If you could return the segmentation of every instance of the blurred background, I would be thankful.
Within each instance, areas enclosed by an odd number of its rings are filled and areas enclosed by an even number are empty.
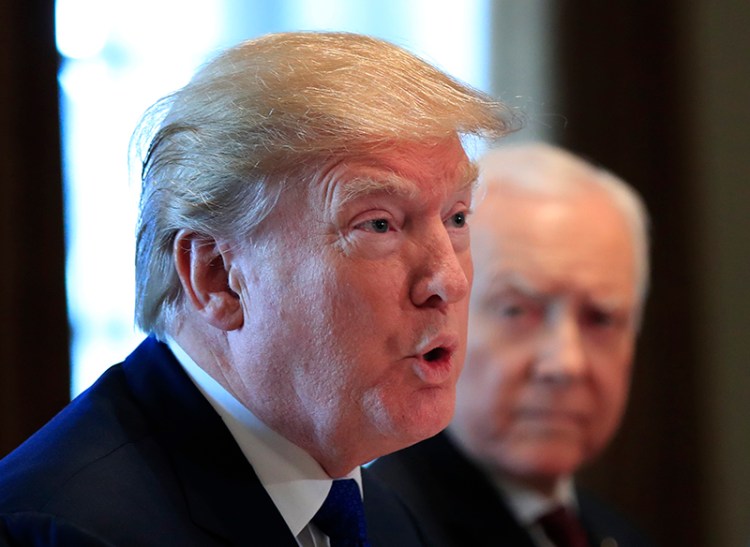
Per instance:
[[[746,547],[750,542],[750,288],[750,4],[747,0],[629,1],[459,0],[0,0],[0,322],[0,457],[14,448],[109,366],[123,359],[143,336],[133,328],[133,253],[138,181],[128,173],[128,139],[142,111],[158,98],[185,83],[197,66],[219,48],[268,32],[297,29],[346,30],[376,35],[406,47],[463,80],[524,111],[527,126],[508,140],[542,140],[562,145],[625,178],[643,194],[652,214],[653,270],[652,288],[639,348],[630,407],[621,431],[603,458],[584,472],[580,481],[621,508],[664,546]]]

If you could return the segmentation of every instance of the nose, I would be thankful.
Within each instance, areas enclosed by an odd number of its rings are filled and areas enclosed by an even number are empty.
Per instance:
[[[567,310],[558,310],[550,319],[544,333],[535,368],[535,374],[538,379],[549,382],[560,383],[568,383],[580,379],[586,372],[586,358],[579,325],[575,314]]]
[[[415,243],[414,269],[415,274],[410,291],[410,297],[414,305],[418,307],[429,307],[443,309],[450,304],[458,302],[467,297],[469,292],[473,274],[473,269],[469,248],[457,251],[444,225],[441,223],[430,231],[429,237]]]

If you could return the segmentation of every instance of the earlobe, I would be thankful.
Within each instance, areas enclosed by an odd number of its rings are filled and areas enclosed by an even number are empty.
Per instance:
[[[236,276],[231,270],[231,256],[228,249],[222,247],[214,238],[186,230],[182,230],[177,233],[173,246],[173,250],[176,270],[188,300],[199,315],[209,324],[224,331],[236,330],[243,325],[243,313],[240,295],[230,287],[230,277]]]

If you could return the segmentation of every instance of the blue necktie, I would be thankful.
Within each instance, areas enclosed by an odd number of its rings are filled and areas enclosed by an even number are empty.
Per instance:
[[[321,508],[316,514],[312,521],[318,528],[330,538],[331,547],[369,547],[366,535],[366,526],[363,502],[358,485],[354,479],[333,480],[331,489]]]

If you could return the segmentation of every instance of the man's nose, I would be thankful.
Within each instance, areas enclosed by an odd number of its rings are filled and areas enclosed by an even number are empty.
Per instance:
[[[444,224],[440,223],[429,231],[428,238],[416,241],[413,259],[415,276],[410,289],[410,297],[415,306],[422,307],[433,307],[441,309],[468,296],[472,279],[473,271],[469,249],[457,252]]]
[[[535,374],[540,379],[557,382],[568,382],[581,378],[586,372],[586,358],[580,326],[574,313],[566,310],[553,313],[542,337],[535,367]]]

